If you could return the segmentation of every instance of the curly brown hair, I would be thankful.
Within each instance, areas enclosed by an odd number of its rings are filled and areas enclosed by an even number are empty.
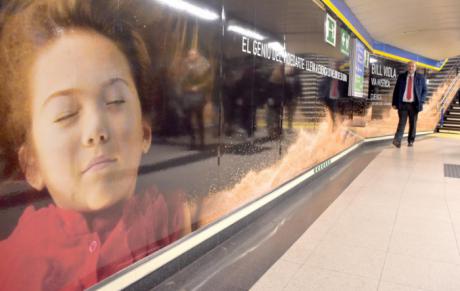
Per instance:
[[[0,149],[6,158],[6,164],[4,168],[4,176],[19,170],[19,163],[17,157],[17,152],[20,146],[27,142],[31,123],[28,81],[30,72],[30,68],[40,49],[59,36],[66,30],[76,28],[93,31],[111,39],[124,54],[128,61],[139,95],[142,110],[143,118],[149,120],[152,106],[155,78],[152,74],[150,58],[143,40],[134,27],[129,7],[131,1],[107,0],[88,1],[70,0],[13,0],[3,5],[0,21],[0,122],[3,126],[0,130]]]

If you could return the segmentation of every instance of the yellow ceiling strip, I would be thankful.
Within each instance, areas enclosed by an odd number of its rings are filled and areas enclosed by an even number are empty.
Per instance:
[[[393,59],[398,61],[405,62],[414,61],[410,59],[402,57],[392,54],[382,51],[378,50],[374,50],[374,53],[378,55]],[[447,59],[446,59],[443,64],[440,68],[425,64],[426,63],[423,63],[415,61],[418,67],[419,66],[422,67],[427,68],[438,71],[441,70],[444,65],[447,61]]]
[[[357,30],[348,20],[334,4],[329,0],[322,0],[325,5],[334,12],[341,21],[361,40],[372,53],[389,58],[403,62],[407,62],[411,61],[411,59],[404,58],[393,54],[378,50],[374,49],[369,43]],[[446,57],[441,67],[437,67],[418,62],[416,61],[418,66],[427,68],[438,71],[442,69],[445,64],[448,60]]]
[[[324,3],[326,5],[338,16],[340,20],[342,20],[349,29],[366,45],[371,52],[373,51],[373,49],[371,45],[368,42],[355,28],[341,12],[335,6],[330,0],[322,0]]]

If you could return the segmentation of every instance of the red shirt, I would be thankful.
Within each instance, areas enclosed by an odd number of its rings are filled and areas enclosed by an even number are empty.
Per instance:
[[[88,220],[79,212],[59,208],[53,205],[37,210],[33,206],[29,206],[22,215],[15,230],[6,240],[0,242],[0,290],[80,290],[89,287],[112,274],[179,238],[182,232],[184,221],[182,207],[182,195],[175,197],[167,204],[163,196],[153,188],[144,195],[136,195],[118,210],[112,209],[91,219],[91,227],[88,226]]]

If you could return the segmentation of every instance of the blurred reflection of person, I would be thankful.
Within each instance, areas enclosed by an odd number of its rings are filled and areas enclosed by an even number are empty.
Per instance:
[[[280,136],[282,132],[281,123],[281,118],[284,95],[285,93],[284,86],[283,65],[276,65],[273,69],[269,78],[267,85],[266,93],[267,99],[267,109],[266,118],[268,133],[271,138],[276,138]]]
[[[347,103],[340,103],[340,99],[348,96],[347,91],[347,83],[336,79],[331,77],[322,77],[322,80],[319,86],[319,93],[320,99],[326,105],[330,112],[333,125],[335,127],[340,119],[342,114],[346,107]],[[346,100],[349,102],[351,100]]]
[[[233,133],[233,129],[235,120],[235,98],[238,91],[238,86],[235,86],[240,79],[242,73],[233,66],[234,61],[224,57],[222,66],[224,67],[224,76],[222,80],[222,95],[223,117],[223,130],[225,135],[230,137]]]
[[[206,101],[206,96],[209,92],[211,80],[211,66],[207,59],[200,54],[198,50],[194,49],[190,49],[188,52],[183,64],[183,69],[181,78],[182,104],[185,117],[185,125],[190,136],[191,140],[191,146],[193,149],[196,145],[196,136],[193,123],[193,119],[195,119],[197,124],[198,130],[199,141],[201,148],[204,144],[204,108]]]
[[[163,247],[190,231],[190,216],[184,195],[165,196],[152,187],[135,193],[141,156],[149,151],[151,143],[149,85],[152,79],[149,72],[150,62],[144,43],[136,31],[128,23],[122,21],[123,6],[117,1],[66,1],[65,0],[10,1],[3,9],[0,44],[0,104],[8,109],[7,114],[1,117],[7,131],[8,144],[17,156],[15,167],[21,169],[27,182],[37,191],[48,191],[53,203],[39,209],[31,205],[25,209],[15,229],[7,239],[0,242],[0,287],[7,290],[82,290]]]
[[[245,67],[243,72],[240,78],[237,82],[234,89],[234,108],[235,118],[238,122],[238,124],[245,132],[248,138],[252,139],[254,135],[256,129],[255,122],[256,109],[255,100],[256,97],[254,96],[255,92],[254,87],[258,86],[256,82],[257,74],[252,62],[252,58],[249,56],[245,62]]]
[[[166,136],[175,136],[188,133],[189,132],[185,132],[184,120],[185,118],[182,106],[182,95],[180,85],[177,81],[179,78],[178,65],[172,64],[173,69],[166,67],[161,69],[160,76],[162,98],[158,101],[160,101],[156,110],[153,110],[159,115],[156,119],[157,124],[156,129],[157,134],[160,134]],[[159,111],[158,108],[162,108]]]
[[[301,96],[302,92],[301,84],[298,72],[293,67],[289,66],[285,66],[285,103],[287,110],[288,124],[288,128],[292,130],[293,119],[297,105],[298,98]]]

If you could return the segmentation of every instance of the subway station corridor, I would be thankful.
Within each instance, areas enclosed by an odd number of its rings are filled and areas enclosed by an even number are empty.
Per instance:
[[[446,177],[446,165],[456,165],[458,176],[460,164],[460,139],[458,135],[432,135],[416,142],[414,147],[410,148],[403,144],[401,148],[389,147],[383,149],[312,225],[257,282],[251,290],[434,290],[460,290],[460,177]]]
[[[91,0],[0,0],[0,290],[43,290],[268,291],[289,290],[376,291],[460,291],[460,0]]]

